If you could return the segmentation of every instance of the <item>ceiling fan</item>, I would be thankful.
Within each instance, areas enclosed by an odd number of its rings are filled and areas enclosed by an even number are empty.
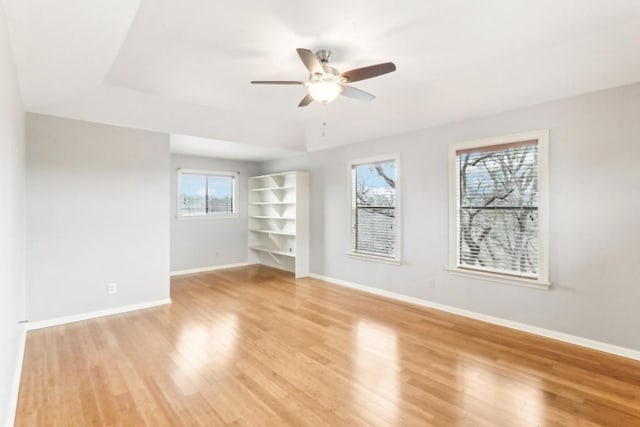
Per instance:
[[[307,106],[315,100],[324,104],[331,102],[341,95],[363,101],[369,101],[376,99],[374,95],[346,84],[379,76],[396,70],[396,66],[391,62],[368,66],[340,73],[336,69],[328,64],[333,52],[329,50],[319,50],[315,54],[309,49],[298,48],[297,51],[302,61],[310,73],[309,79],[305,81],[251,81],[252,84],[306,85],[308,93],[297,106],[302,107]]]

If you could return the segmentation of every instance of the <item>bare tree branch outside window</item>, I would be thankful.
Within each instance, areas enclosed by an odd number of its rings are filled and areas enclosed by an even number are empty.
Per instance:
[[[457,154],[458,192],[459,265],[532,277],[536,277],[538,273],[538,199],[537,176],[538,152],[537,145],[531,144],[498,147],[493,151],[485,149],[477,151],[465,152]]]
[[[396,254],[396,229],[395,206],[396,171],[394,160],[384,162],[353,166],[352,173],[354,192],[354,200],[352,200],[352,251],[359,253],[393,258]]]

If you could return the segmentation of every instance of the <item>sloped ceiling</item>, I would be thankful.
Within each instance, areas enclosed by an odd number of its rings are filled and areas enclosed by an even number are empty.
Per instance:
[[[7,12],[25,106],[28,111],[152,130],[212,140],[255,145],[276,156],[344,144],[483,115],[583,93],[640,81],[640,0],[539,0],[535,1],[481,0],[322,1],[223,2],[206,0],[56,0],[7,0]],[[373,102],[363,103],[342,97],[323,108],[316,103],[304,109],[296,106],[305,93],[303,86],[251,86],[249,80],[289,79],[304,80],[308,75],[294,50],[299,47],[334,50],[333,64],[341,71],[386,61],[396,62],[397,72],[353,84],[378,96]],[[323,137],[322,122],[328,123]]]

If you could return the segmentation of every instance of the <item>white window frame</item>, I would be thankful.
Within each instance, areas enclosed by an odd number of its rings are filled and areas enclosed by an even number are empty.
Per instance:
[[[348,185],[347,198],[347,222],[348,228],[347,232],[348,242],[347,255],[354,258],[363,260],[395,265],[400,265],[402,261],[401,253],[402,249],[401,192],[401,186],[400,157],[399,153],[391,153],[393,154],[380,155],[355,159],[350,161],[347,166],[347,181]],[[354,166],[372,163],[384,162],[386,161],[393,161],[395,165],[395,185],[395,205],[394,210],[396,222],[396,256],[393,258],[359,253],[353,250],[351,245],[353,229],[351,204],[353,197],[353,193],[352,170]]]
[[[452,274],[467,277],[543,289],[548,289],[551,285],[549,277],[549,258],[548,254],[549,240],[549,134],[549,130],[537,130],[527,132],[477,140],[456,143],[449,146],[449,263],[447,270]],[[525,278],[507,274],[479,271],[467,268],[461,268],[458,263],[458,235],[457,212],[458,204],[457,197],[456,152],[460,150],[484,147],[532,140],[537,140],[538,148],[538,195],[539,199],[538,212],[538,237],[539,253],[538,278]]]
[[[239,216],[238,211],[237,186],[237,181],[239,173],[234,171],[220,171],[193,169],[177,169],[177,176],[176,199],[176,218],[180,220],[203,219],[208,219],[235,218]],[[181,204],[181,199],[182,175],[184,174],[203,175],[207,176],[228,177],[232,177],[232,201],[233,213],[210,213],[203,215],[182,215]]]

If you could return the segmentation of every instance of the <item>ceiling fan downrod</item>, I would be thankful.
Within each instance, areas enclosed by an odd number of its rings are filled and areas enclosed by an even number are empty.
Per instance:
[[[327,64],[333,56],[333,52],[330,50],[317,50],[315,54],[318,58],[323,64]]]

